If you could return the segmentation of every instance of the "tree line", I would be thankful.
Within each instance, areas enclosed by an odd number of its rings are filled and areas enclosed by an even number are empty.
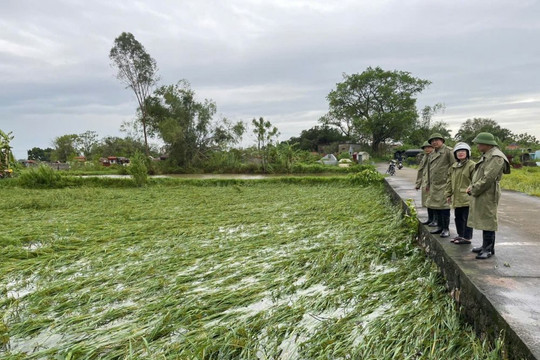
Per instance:
[[[417,78],[407,71],[392,71],[369,67],[361,73],[348,75],[343,73],[343,79],[327,96],[329,111],[318,120],[318,125],[306,130],[284,142],[278,143],[279,130],[271,122],[260,117],[247,123],[216,116],[218,105],[211,99],[198,100],[188,81],[183,79],[172,85],[159,85],[157,62],[131,33],[124,32],[116,38],[109,54],[109,58],[119,80],[134,93],[138,104],[134,121],[122,125],[124,129],[133,133],[124,138],[110,137],[99,139],[95,131],[60,136],[54,139],[52,148],[43,149],[35,148],[28,150],[29,159],[66,161],[77,155],[83,155],[89,159],[108,156],[132,156],[138,152],[144,152],[147,157],[164,155],[172,167],[190,169],[205,167],[218,168],[220,163],[245,162],[252,158],[257,159],[256,164],[264,172],[270,171],[273,163],[277,162],[286,167],[300,157],[306,162],[310,155],[299,152],[318,152],[322,146],[346,142],[361,144],[374,155],[381,155],[389,143],[401,142],[406,147],[419,147],[432,133],[437,132],[450,139],[451,135],[445,122],[433,120],[434,116],[444,110],[444,105],[439,103],[417,110],[416,97],[432,83],[428,80]],[[532,135],[515,133],[498,125],[492,118],[474,118],[465,120],[453,140],[471,142],[477,132],[485,131],[493,133],[501,143],[515,142],[524,147],[539,147],[539,141]],[[257,141],[250,149],[235,149],[250,126]],[[157,139],[164,145],[159,149],[149,144],[149,138]]]

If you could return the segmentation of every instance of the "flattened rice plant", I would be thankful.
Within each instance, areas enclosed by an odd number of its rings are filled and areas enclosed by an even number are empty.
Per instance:
[[[10,359],[340,359],[493,359],[501,357],[501,350],[477,339],[472,330],[459,322],[456,310],[435,268],[411,240],[408,227],[379,185],[360,187],[349,182],[332,180],[297,183],[286,181],[204,185],[172,182],[143,188],[99,188],[83,187],[58,190],[36,190],[30,198],[26,190],[13,188],[4,205],[4,229],[0,235],[2,250],[0,257],[0,358]]]

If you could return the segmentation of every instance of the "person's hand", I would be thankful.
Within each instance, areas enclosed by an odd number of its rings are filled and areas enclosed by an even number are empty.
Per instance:
[[[471,193],[471,189],[472,191],[471,186],[470,186],[466,189],[466,192],[470,197]]]
[[[451,197],[448,197],[447,199],[447,203],[450,204],[451,202]]]

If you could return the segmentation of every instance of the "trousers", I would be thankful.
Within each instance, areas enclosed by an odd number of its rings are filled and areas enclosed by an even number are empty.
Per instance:
[[[458,207],[454,209],[456,230],[458,235],[459,236],[469,240],[473,237],[473,229],[467,226],[467,222],[469,213],[469,207]]]

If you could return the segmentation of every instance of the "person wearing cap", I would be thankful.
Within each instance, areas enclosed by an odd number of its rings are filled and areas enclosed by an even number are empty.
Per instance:
[[[433,148],[429,142],[425,141],[422,146],[424,154],[418,168],[416,183],[415,188],[417,191],[421,189],[421,203],[423,207],[427,207],[426,204],[427,192],[426,194],[427,178],[427,160],[429,155],[433,150]],[[421,223],[429,226],[436,226],[433,209],[427,208],[428,212],[428,220]]]
[[[480,160],[475,166],[471,184],[466,191],[471,196],[470,207],[470,213],[467,225],[475,229],[482,230],[482,246],[473,248],[472,251],[477,254],[476,259],[486,259],[495,254],[495,233],[498,229],[498,225],[497,212],[501,191],[499,183],[502,177],[503,173],[510,174],[510,168],[509,161],[499,148],[494,136],[490,133],[482,132],[477,135],[473,141],[477,146],[479,151],[483,154]]]
[[[447,201],[454,210],[456,231],[458,235],[451,240],[454,244],[471,244],[473,229],[467,226],[470,201],[470,197],[466,192],[471,183],[474,170],[475,162],[470,160],[471,148],[467,143],[459,142],[453,149],[454,156],[457,161],[450,167],[447,180],[445,194]]]
[[[427,166],[427,185],[426,189],[427,193],[426,206],[434,211],[434,215],[437,222],[437,228],[429,232],[433,234],[440,234],[441,237],[450,237],[449,227],[450,221],[450,207],[445,196],[446,181],[449,169],[455,162],[454,156],[451,148],[445,145],[445,138],[439,133],[435,133],[427,140],[434,149],[428,157]]]

